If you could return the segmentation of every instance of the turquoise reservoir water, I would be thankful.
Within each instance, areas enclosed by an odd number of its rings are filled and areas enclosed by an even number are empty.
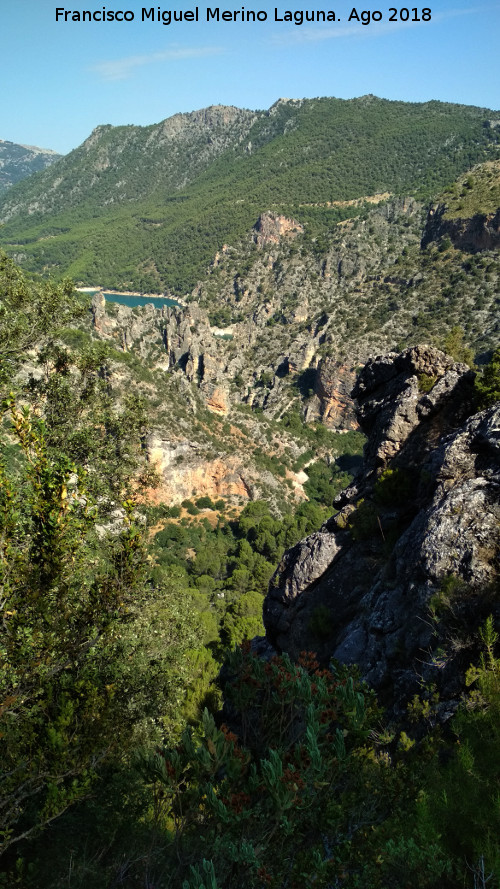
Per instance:
[[[111,292],[104,291],[104,294],[106,301],[118,303],[130,307],[143,306],[149,304],[153,304],[156,308],[160,308],[163,306],[179,306],[180,304],[174,300],[164,297],[143,297],[139,296],[118,294]]]
[[[160,308],[164,306],[178,306],[181,304],[176,301],[165,297],[145,297],[141,296],[120,294],[112,291],[103,291],[106,301],[116,303],[130,307],[143,306],[149,304],[153,304],[156,308]],[[98,291],[85,291],[91,297]]]

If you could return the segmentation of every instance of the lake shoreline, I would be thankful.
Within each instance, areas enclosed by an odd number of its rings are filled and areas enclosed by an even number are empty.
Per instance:
[[[188,304],[181,298],[175,298],[169,297],[164,294],[142,293],[135,291],[125,291],[109,290],[99,287],[85,286],[87,287],[76,287],[77,292],[91,294],[102,293],[107,301],[116,303],[131,307],[142,306],[151,304],[157,308],[162,307],[157,304],[160,302],[164,305],[186,308]],[[141,301],[134,304],[126,302],[121,302],[119,297],[124,297],[129,300],[137,299]]]

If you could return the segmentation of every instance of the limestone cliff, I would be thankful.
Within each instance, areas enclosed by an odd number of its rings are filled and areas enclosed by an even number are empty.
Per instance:
[[[159,476],[159,482],[148,499],[175,505],[193,496],[209,496],[214,499],[239,497],[244,500],[255,499],[255,492],[258,488],[255,471],[242,465],[242,460],[237,456],[229,456],[225,455],[208,460],[202,447],[195,442],[183,439],[174,441],[170,438],[164,438],[157,431],[149,436],[147,444],[148,461],[156,470]]]
[[[340,511],[319,530],[286,552],[272,580],[263,611],[268,640],[295,657],[302,648],[316,650],[325,661],[332,656],[345,663],[357,663],[366,679],[400,712],[425,683],[436,684],[442,695],[441,709],[451,711],[457,698],[457,665],[466,668],[471,659],[472,633],[491,611],[500,616],[498,589],[498,559],[500,535],[500,405],[473,415],[473,373],[435,349],[419,346],[399,353],[368,361],[355,386],[359,422],[368,435],[364,472],[339,498]]]

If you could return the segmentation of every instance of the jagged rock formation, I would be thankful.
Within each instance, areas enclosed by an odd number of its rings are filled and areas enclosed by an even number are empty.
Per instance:
[[[315,649],[324,660],[334,657],[345,663],[358,663],[363,677],[375,687],[392,707],[401,711],[423,683],[436,683],[442,692],[442,710],[450,713],[458,696],[457,661],[465,668],[470,661],[469,636],[486,615],[500,606],[491,589],[497,578],[500,532],[500,404],[473,416],[473,373],[435,349],[419,347],[368,362],[355,387],[360,425],[369,435],[364,473],[339,498],[340,511],[319,530],[286,552],[270,584],[263,615],[269,641],[295,657],[301,649]]]
[[[434,348],[418,346],[407,350],[399,355],[393,353],[373,359],[367,363],[360,374],[352,393],[357,402],[357,414],[361,427],[369,437],[365,452],[364,481],[370,480],[392,461],[391,466],[420,467],[426,453],[448,429],[452,429],[470,414],[473,404],[471,386],[474,376],[466,365],[458,363]],[[404,453],[399,457],[399,452],[404,446]]]

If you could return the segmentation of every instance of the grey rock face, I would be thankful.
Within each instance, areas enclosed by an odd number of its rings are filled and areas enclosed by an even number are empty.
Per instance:
[[[0,193],[4,192],[13,185],[36,172],[43,170],[57,161],[62,156],[53,151],[32,146],[22,145],[0,139]]]
[[[401,711],[424,682],[435,682],[447,701],[457,694],[455,661],[471,656],[449,634],[450,625],[461,625],[462,639],[492,611],[500,613],[496,584],[500,538],[500,404],[467,418],[471,403],[471,371],[434,349],[420,347],[369,361],[355,386],[361,425],[370,434],[366,450],[366,473],[356,486],[357,506],[347,505],[318,531],[287,552],[271,582],[264,608],[264,620],[269,641],[295,658],[302,649],[315,650],[324,661],[333,657],[345,663],[358,663],[364,678],[385,695],[390,706]],[[437,379],[429,393],[419,391],[418,374]]]
[[[358,420],[363,430],[370,436],[365,454],[365,471],[367,475],[386,466],[405,445],[404,461],[418,464],[444,431],[455,426],[470,413],[472,405],[472,385],[474,377],[466,365],[457,363],[440,351],[428,346],[415,346],[398,355],[394,353],[370,360],[362,370],[352,394],[358,404]],[[426,384],[434,384],[428,393]]]

